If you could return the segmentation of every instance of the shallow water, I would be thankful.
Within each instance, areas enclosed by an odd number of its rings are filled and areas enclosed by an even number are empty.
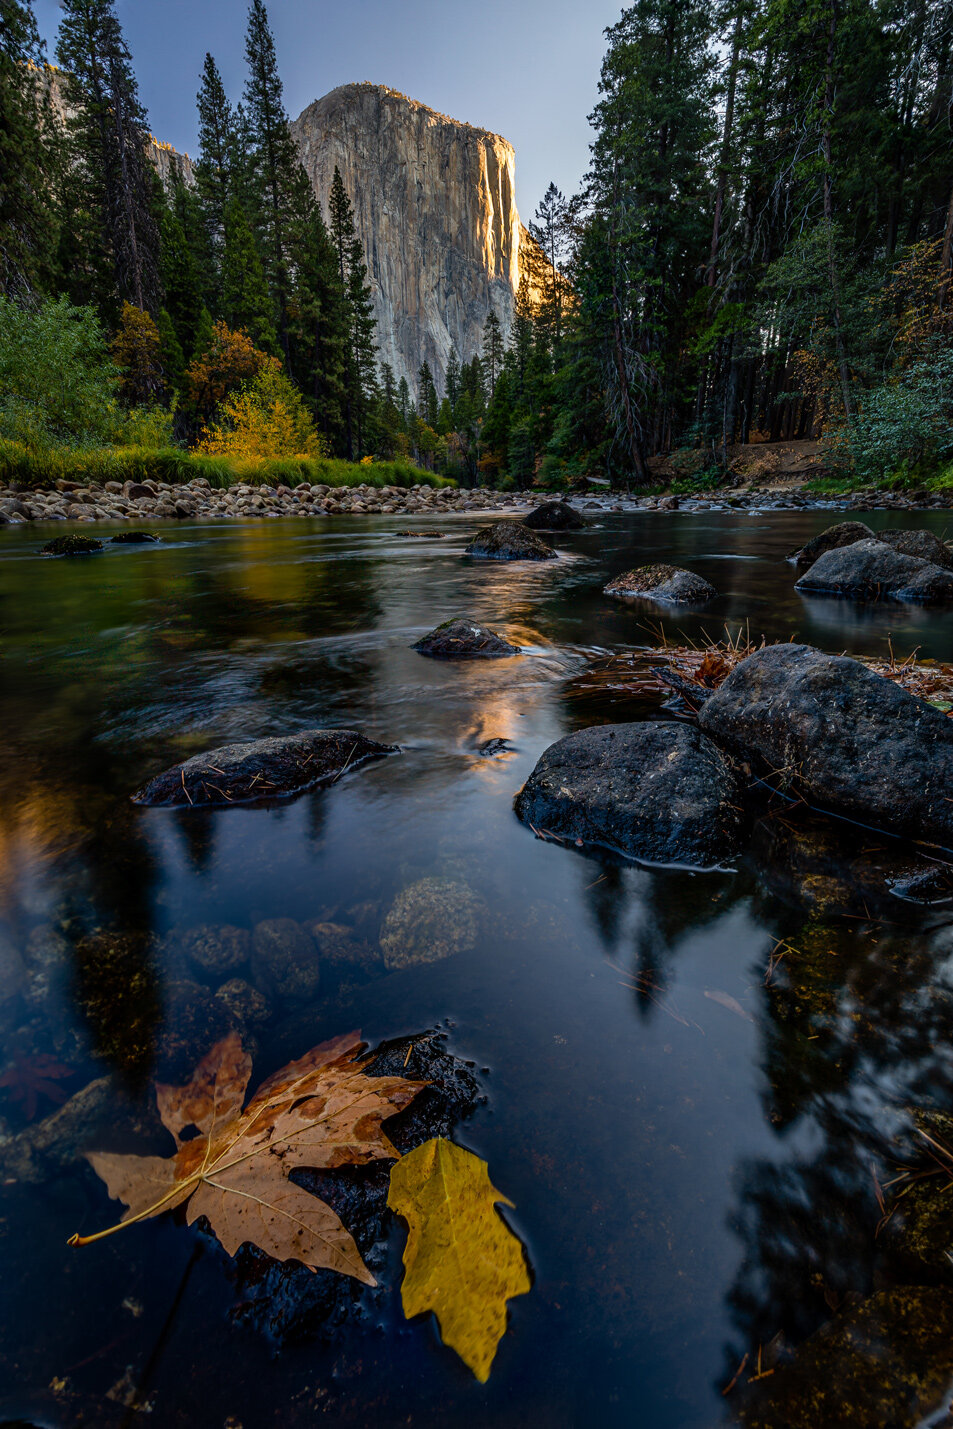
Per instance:
[[[0,532],[0,623],[2,627],[0,935],[24,952],[35,929],[56,924],[68,945],[95,927],[153,932],[161,942],[134,984],[153,1010],[144,1021],[147,1050],[176,970],[167,935],[199,924],[321,919],[357,927],[373,941],[397,894],[425,876],[466,882],[487,905],[483,936],[473,950],[322,995],[307,1008],[280,1009],[260,1036],[253,1081],[324,1038],[360,1025],[369,1043],[442,1026],[453,1053],[474,1063],[487,1097],[455,1134],[489,1163],[492,1180],[516,1205],[507,1218],[527,1246],[534,1289],[510,1305],[510,1328],[485,1387],[439,1341],[430,1318],[404,1322],[398,1293],[404,1231],[395,1220],[373,1262],[381,1285],[332,1325],[295,1315],[295,1278],[285,1282],[279,1330],[246,1263],[230,1261],[209,1237],[166,1216],[79,1251],[66,1238],[110,1223],[117,1208],[83,1162],[0,1187],[0,1422],[78,1423],[76,1407],[137,1388],[154,1425],[442,1424],[651,1426],[657,1429],[705,1429],[733,1418],[723,1391],[742,1357],[780,1334],[794,1346],[876,1277],[878,1209],[872,1171],[886,1166],[896,1114],[909,1105],[949,1105],[953,1091],[950,904],[819,921],[782,855],[707,874],[641,868],[539,841],[513,817],[511,799],[548,743],[586,722],[652,715],[651,703],[575,698],[566,686],[594,656],[670,638],[750,628],[752,637],[798,638],[829,650],[953,658],[953,621],[943,613],[798,598],[784,554],[838,518],[830,512],[602,516],[587,532],[556,539],[564,558],[538,566],[469,562],[460,553],[477,520],[446,518],[440,542],[400,540],[387,517],[162,528],[162,542],[69,562],[36,558],[51,530],[23,527]],[[325,724],[358,727],[404,752],[282,806],[195,813],[132,807],[129,792],[168,764],[214,744]],[[41,995],[0,1006],[4,1046],[22,1059],[51,1054],[72,1072],[60,1084],[71,1093],[111,1066],[142,1079],[144,1056],[128,1057],[122,1022],[138,992],[93,998],[67,952]],[[701,613],[612,602],[600,594],[610,574],[650,559],[689,565],[725,592]],[[425,660],[408,647],[431,626],[460,612],[486,621],[526,648],[523,657],[461,666]],[[0,1110],[12,1135],[55,1109],[40,1091],[35,1109],[0,1086]],[[946,527],[946,516],[872,514],[868,524]],[[801,951],[765,983],[770,955],[780,939]],[[486,759],[477,746],[494,737],[512,742],[508,755]]]

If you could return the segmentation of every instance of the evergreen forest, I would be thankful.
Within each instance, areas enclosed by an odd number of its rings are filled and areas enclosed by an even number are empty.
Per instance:
[[[621,488],[658,486],[661,460],[695,489],[723,482],[739,443],[815,441],[843,482],[953,482],[953,356],[950,287],[953,237],[953,2],[934,0],[637,0],[607,32],[588,173],[569,197],[551,185],[536,209],[533,293],[521,288],[510,332],[490,312],[479,353],[452,354],[441,391],[426,362],[410,384],[379,362],[368,274],[349,195],[337,173],[326,213],[316,199],[291,135],[273,34],[263,0],[250,0],[243,93],[229,96],[212,55],[206,56],[197,93],[199,145],[192,183],[171,158],[165,183],[151,158],[149,125],[114,0],[64,0],[54,55],[46,55],[29,0],[0,0],[0,457],[7,476],[63,472],[63,454],[112,447],[182,453],[182,460],[314,460],[405,465],[473,485],[558,487],[596,475]]]

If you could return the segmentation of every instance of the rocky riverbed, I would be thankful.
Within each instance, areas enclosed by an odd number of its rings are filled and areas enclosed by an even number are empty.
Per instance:
[[[126,520],[142,522],[206,519],[239,519],[376,514],[442,515],[463,512],[519,512],[537,505],[533,494],[419,485],[409,488],[363,484],[352,488],[303,483],[294,487],[240,484],[225,490],[211,488],[206,479],[200,478],[179,486],[153,480],[80,484],[62,480],[46,491],[0,487],[0,525],[37,521],[73,521]],[[717,491],[709,496],[633,495],[606,491],[573,497],[573,509],[579,512],[777,510],[786,509],[905,510],[949,508],[953,503],[953,493],[859,491],[845,496],[818,496],[793,487]]]

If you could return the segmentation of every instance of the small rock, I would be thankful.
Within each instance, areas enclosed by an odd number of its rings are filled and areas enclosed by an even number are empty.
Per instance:
[[[484,904],[465,882],[430,876],[410,885],[397,896],[384,922],[380,939],[384,962],[389,969],[400,969],[441,960],[457,953],[470,951],[476,946]]]
[[[40,555],[59,556],[71,556],[84,555],[103,550],[102,543],[96,539],[75,534],[70,534],[55,538],[46,544],[41,550]]]
[[[558,559],[557,554],[546,542],[519,522],[508,520],[501,520],[478,531],[466,548],[466,554],[473,557],[498,560],[530,560],[537,561]]]
[[[708,581],[692,572],[669,565],[657,563],[637,568],[615,578],[604,588],[604,594],[619,597],[642,597],[661,603],[704,603],[716,597],[718,593]]]
[[[110,544],[132,544],[155,543],[159,540],[158,536],[144,531],[134,530],[122,532],[110,538]]]
[[[420,653],[434,658],[449,659],[489,658],[516,655],[520,653],[520,648],[488,628],[466,618],[459,617],[448,621],[437,627],[415,644],[412,648]]]
[[[244,967],[248,960],[251,946],[251,936],[248,931],[229,925],[202,925],[187,930],[179,936],[179,945],[187,958],[202,976],[215,980],[220,980]]]
[[[228,1013],[240,1030],[254,1031],[267,1024],[271,1017],[271,1009],[267,998],[257,989],[242,978],[232,978],[220,986],[215,993],[216,1000],[224,1005]]]
[[[287,1002],[307,1002],[313,1000],[320,984],[320,970],[317,947],[313,938],[303,926],[290,918],[277,918],[257,923],[252,935],[252,968],[256,983],[265,994]]]
[[[522,525],[531,530],[560,531],[583,529],[586,524],[585,519],[566,501],[559,500],[544,502],[523,518]]]
[[[353,730],[311,730],[299,734],[228,745],[194,757],[155,777],[132,796],[133,802],[150,806],[217,806],[270,799],[297,793],[318,783],[337,778],[372,759],[397,752],[397,747],[382,745]]]

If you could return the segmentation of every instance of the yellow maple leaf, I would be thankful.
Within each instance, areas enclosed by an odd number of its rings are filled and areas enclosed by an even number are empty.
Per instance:
[[[391,1171],[388,1206],[408,1222],[409,1234],[404,1254],[403,1309],[407,1318],[433,1309],[444,1341],[456,1351],[481,1382],[487,1381],[499,1342],[506,1330],[508,1299],[530,1291],[530,1278],[522,1245],[497,1213],[496,1204],[513,1205],[490,1182],[486,1161],[443,1138],[426,1141],[399,1161]]]

